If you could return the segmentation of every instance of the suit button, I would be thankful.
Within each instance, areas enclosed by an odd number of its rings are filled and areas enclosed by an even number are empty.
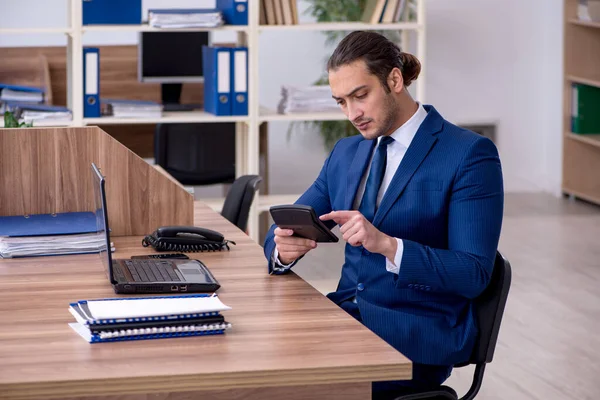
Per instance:
[[[362,283],[358,283],[357,287],[358,291],[363,291],[364,289],[364,284]]]
[[[420,285],[420,289],[423,290],[425,290],[425,285]]]
[[[408,288],[413,288],[413,284],[408,284]]]
[[[426,286],[425,290],[428,291],[432,290],[431,289],[431,287],[430,286]]]

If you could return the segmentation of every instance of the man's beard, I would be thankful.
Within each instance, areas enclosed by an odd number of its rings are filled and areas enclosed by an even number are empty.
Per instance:
[[[393,128],[395,122],[396,122],[399,111],[398,106],[394,98],[391,93],[386,95],[385,112],[380,129],[377,130],[375,138],[382,136],[392,132],[388,132]]]

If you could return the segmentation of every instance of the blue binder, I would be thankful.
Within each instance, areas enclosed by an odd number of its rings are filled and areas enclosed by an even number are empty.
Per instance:
[[[93,212],[72,212],[68,213],[48,214],[41,214],[25,216],[4,216],[0,217],[0,236],[11,236],[15,237],[49,235],[78,234],[97,232],[96,217]]]
[[[232,53],[231,62],[231,87],[232,115],[248,115],[248,48],[246,47],[231,48]]]
[[[83,25],[103,24],[141,24],[142,18],[142,0],[82,0],[82,21]]]
[[[41,93],[45,93],[44,89],[36,87],[26,86],[12,85],[0,83],[0,91],[3,89],[7,89],[17,91],[26,92]]]
[[[248,0],[217,0],[217,8],[223,13],[223,17],[226,24],[231,25],[248,25]]]
[[[100,99],[99,94],[100,77],[99,56],[99,49],[87,47],[83,49],[83,79],[84,77],[83,87],[84,91],[83,104],[84,117],[88,118],[93,117],[100,117],[101,115]]]
[[[203,64],[204,86],[204,101],[205,111],[220,116],[231,115],[232,110],[231,99],[231,48],[225,47],[215,47],[203,46]]]

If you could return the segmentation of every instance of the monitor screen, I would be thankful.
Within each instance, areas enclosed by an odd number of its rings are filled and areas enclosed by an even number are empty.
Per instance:
[[[140,81],[166,83],[203,82],[202,47],[209,44],[209,32],[141,32],[139,40],[138,68]]]

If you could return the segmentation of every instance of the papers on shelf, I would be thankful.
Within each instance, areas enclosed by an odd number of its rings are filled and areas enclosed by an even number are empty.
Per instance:
[[[128,100],[114,99],[101,99],[102,109],[102,114],[113,116],[117,118],[158,118],[162,117],[162,105],[151,101]]]
[[[4,111],[12,111],[19,122],[33,123],[33,126],[40,125],[68,125],[72,120],[72,112],[67,107],[21,102],[3,102],[0,106],[0,112],[4,114]]]
[[[6,101],[10,101],[27,102],[39,103],[43,102],[44,98],[44,94],[40,92],[31,92],[21,91],[9,89],[4,89],[0,91],[0,100]]]
[[[186,28],[209,27],[217,27],[223,25],[224,21],[222,16],[222,12],[214,9],[149,9],[148,22],[150,26],[158,28]]]
[[[318,112],[339,111],[339,107],[336,102],[332,97],[331,91],[329,85],[310,86],[300,87],[283,85],[281,91],[281,99],[278,105],[278,113],[283,114],[305,112]]]

